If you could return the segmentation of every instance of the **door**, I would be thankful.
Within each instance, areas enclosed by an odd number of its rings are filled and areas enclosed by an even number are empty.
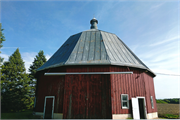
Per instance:
[[[132,103],[132,107],[133,119],[140,119],[139,109],[138,98],[133,98],[131,99]]]
[[[54,108],[54,96],[47,96],[45,97],[44,108],[44,113],[43,118],[45,119],[49,119],[53,118]]]

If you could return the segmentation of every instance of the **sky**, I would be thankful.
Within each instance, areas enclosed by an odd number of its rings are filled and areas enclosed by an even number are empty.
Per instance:
[[[180,74],[180,0],[165,0],[161,1],[149,0],[144,1],[142,0],[99,0],[98,1],[92,0],[82,1],[84,0],[69,0],[65,1],[59,0],[52,1],[46,0],[42,1],[30,0],[25,1],[21,0],[17,1],[13,0],[0,0],[0,23],[2,23],[3,32],[5,36],[6,40],[3,44],[0,55],[6,62],[18,47],[19,48],[22,58],[25,63],[26,71],[28,72],[29,67],[40,50],[43,50],[46,57],[48,59],[52,56],[71,35],[90,29],[90,21],[94,16],[98,21],[98,29],[101,30],[116,34],[154,73]],[[180,98],[180,76],[174,76],[157,74],[154,80],[156,99],[173,98]]]

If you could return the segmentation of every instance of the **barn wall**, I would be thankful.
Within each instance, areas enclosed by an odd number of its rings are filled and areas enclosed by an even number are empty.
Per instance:
[[[155,101],[155,96],[154,89],[153,78],[145,73],[144,72],[143,70],[132,68],[129,69],[126,67],[111,66],[110,68],[111,72],[126,71],[133,71],[133,74],[115,74],[110,75],[111,77],[111,96],[112,110],[112,114],[131,114],[132,112],[131,98],[139,96],[147,98],[146,99],[146,103],[148,110],[147,108],[147,113],[156,112],[157,112]],[[121,94],[128,94],[129,98],[129,109],[122,109],[121,106]],[[150,95],[152,95],[154,99],[154,105],[155,107],[152,111],[150,99]]]
[[[145,73],[143,73],[144,78],[145,82],[146,92],[146,98],[147,108],[147,112],[150,113],[157,112],[156,99],[155,95],[154,82],[152,77]],[[150,96],[153,96],[154,109],[152,109]]]
[[[43,112],[44,108],[44,100],[45,96],[55,96],[55,104],[54,113],[63,113],[63,118],[112,118],[112,114],[131,114],[132,110],[131,105],[131,98],[139,96],[145,96],[146,100],[147,109],[147,113],[152,113],[157,112],[155,97],[153,78],[142,70],[133,68],[127,69],[127,67],[111,66],[69,66],[59,72],[107,72],[112,71],[110,72],[127,71],[133,71],[133,74],[126,74],[104,75],[76,75],[54,76],[44,76],[43,74],[39,75],[38,80],[36,96],[37,96],[36,101],[36,105],[35,112]],[[129,94],[129,103],[130,109],[121,109],[121,94]],[[154,109],[151,108],[150,96],[153,96],[154,105]],[[55,69],[53,70],[49,70],[49,72],[55,72],[59,71]],[[111,107],[112,104],[112,109]]]
[[[63,76],[46,76],[42,75],[38,77],[37,94],[36,100],[36,104],[35,111],[38,112],[43,112],[44,110],[44,104],[45,96],[55,96],[54,109],[54,113],[62,113],[63,111],[63,103],[64,87],[64,81],[65,77]],[[50,106],[52,105],[47,105]],[[47,109],[49,109],[48,107]]]
[[[110,76],[108,75],[66,75],[65,78],[65,86],[64,103],[63,114],[63,118],[112,118],[111,114],[110,89],[110,80],[109,82]],[[67,72],[107,72],[109,69],[109,67],[99,66],[84,66],[78,67],[70,67],[66,68]]]

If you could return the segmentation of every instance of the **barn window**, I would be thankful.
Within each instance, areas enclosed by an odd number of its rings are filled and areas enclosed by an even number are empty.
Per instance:
[[[151,97],[151,105],[154,110],[154,108],[153,97],[152,95]]]
[[[129,105],[128,94],[121,94],[121,103],[122,109],[129,109]]]

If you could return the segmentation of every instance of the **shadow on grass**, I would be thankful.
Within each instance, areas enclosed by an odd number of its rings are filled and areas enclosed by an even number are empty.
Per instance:
[[[38,116],[36,116],[32,114],[34,112],[31,110],[27,110],[23,112],[19,112],[5,113],[1,113],[1,119],[40,119],[40,117]]]
[[[160,118],[171,119],[179,119],[179,115],[167,114],[158,114],[159,119]]]

